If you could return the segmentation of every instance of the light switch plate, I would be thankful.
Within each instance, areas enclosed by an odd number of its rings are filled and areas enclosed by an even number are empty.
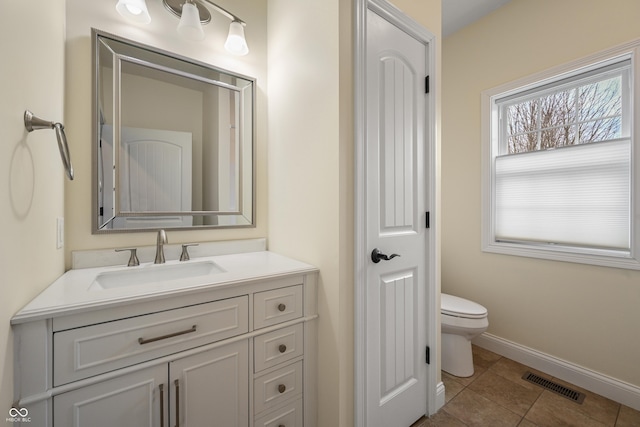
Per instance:
[[[63,217],[59,217],[57,218],[56,239],[56,248],[59,249],[63,247],[64,245],[64,219]]]

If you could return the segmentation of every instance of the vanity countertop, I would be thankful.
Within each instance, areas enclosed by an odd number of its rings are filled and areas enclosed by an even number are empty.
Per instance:
[[[277,278],[286,275],[316,272],[317,268],[305,263],[268,251],[243,253],[194,258],[186,262],[168,261],[162,266],[181,265],[195,263],[212,262],[222,270],[189,278],[168,279],[156,282],[103,289],[95,284],[97,277],[101,274],[116,272],[125,272],[153,268],[154,264],[142,263],[136,267],[117,266],[76,269],[67,271],[13,316],[10,323],[15,324],[87,311],[99,308],[111,307],[175,295],[221,288],[252,280]]]

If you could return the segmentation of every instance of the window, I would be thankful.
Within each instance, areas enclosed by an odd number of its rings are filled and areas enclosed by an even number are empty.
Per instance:
[[[640,197],[632,193],[640,187],[634,184],[635,153],[633,133],[633,75],[635,44],[632,49],[608,53],[497,88],[483,93],[483,163],[483,247],[484,251],[640,269],[639,252],[635,246],[640,240],[635,238],[634,204]]]

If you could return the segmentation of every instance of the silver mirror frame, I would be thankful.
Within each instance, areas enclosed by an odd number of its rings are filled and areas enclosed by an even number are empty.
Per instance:
[[[110,40],[171,58],[185,63],[190,66],[204,67],[212,71],[222,73],[248,81],[251,88],[251,128],[250,135],[243,135],[251,139],[251,178],[248,183],[243,181],[240,192],[246,191],[248,186],[251,192],[249,213],[243,211],[240,215],[247,224],[197,225],[174,227],[161,227],[168,230],[195,230],[229,228],[250,228],[255,227],[256,209],[256,140],[255,136],[256,130],[256,82],[254,78],[220,68],[153,47],[149,46],[92,28],[92,139],[92,234],[102,234],[140,232],[150,232],[158,227],[138,228],[107,228],[101,227],[99,219],[99,192],[98,188],[100,184],[99,173],[98,147],[100,138],[100,111],[98,99],[99,88],[98,81],[99,54],[98,43],[104,39]],[[154,217],[171,214],[178,214],[182,216],[208,216],[217,217],[234,215],[234,213],[219,211],[200,211],[127,213],[127,217]],[[114,133],[119,132],[119,120],[115,119],[114,128]],[[113,140],[119,142],[119,136]]]

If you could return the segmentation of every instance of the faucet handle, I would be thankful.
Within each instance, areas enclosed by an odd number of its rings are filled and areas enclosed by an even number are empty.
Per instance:
[[[190,244],[182,244],[182,252],[180,257],[180,261],[188,261],[190,258],[188,251],[188,247],[193,246],[198,246],[198,244],[196,243],[192,243]]]
[[[116,252],[130,251],[130,257],[127,265],[128,267],[135,266],[139,266],[139,261],[137,257],[137,248],[126,248],[122,249],[115,249]]]

